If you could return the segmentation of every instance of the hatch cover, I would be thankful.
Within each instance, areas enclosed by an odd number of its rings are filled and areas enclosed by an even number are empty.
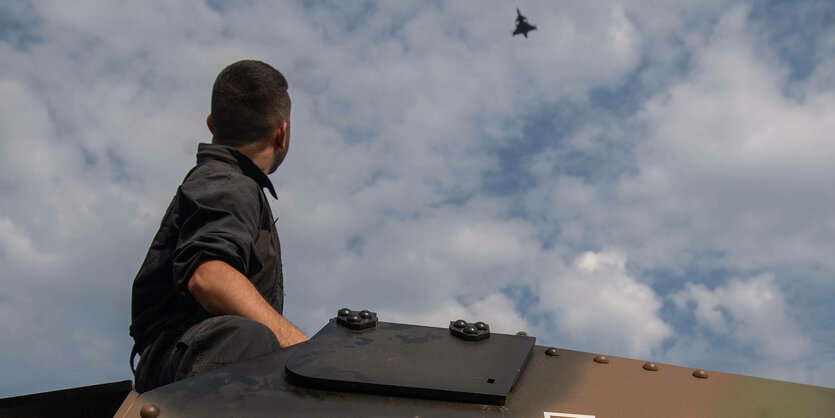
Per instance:
[[[379,322],[376,327],[357,331],[341,326],[332,318],[329,323],[305,344],[305,349],[296,351],[286,362],[286,374],[289,382],[298,386],[328,390],[361,392],[374,394],[429,398],[465,402],[503,405],[520,374],[535,343],[535,337],[492,333],[489,338],[479,341],[466,341],[451,335],[449,329]]]

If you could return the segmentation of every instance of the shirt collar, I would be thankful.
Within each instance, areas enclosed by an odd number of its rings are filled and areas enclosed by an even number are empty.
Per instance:
[[[208,160],[216,160],[228,163],[239,168],[243,174],[251,178],[260,186],[268,189],[273,198],[277,198],[276,192],[272,183],[266,174],[254,163],[250,157],[233,147],[215,144],[202,143],[198,144],[197,161],[198,164]]]

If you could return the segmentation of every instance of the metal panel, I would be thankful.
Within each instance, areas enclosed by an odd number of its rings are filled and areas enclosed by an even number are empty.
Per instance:
[[[290,382],[303,387],[379,394],[429,398],[488,404],[503,404],[526,361],[535,341],[534,337],[493,334],[479,341],[466,341],[453,335],[447,329],[379,322],[376,327],[364,330],[351,330],[332,321],[302,350],[296,351],[287,361],[286,372]]]

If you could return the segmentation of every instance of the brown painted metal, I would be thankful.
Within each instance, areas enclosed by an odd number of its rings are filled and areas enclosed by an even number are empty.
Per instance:
[[[114,418],[125,418],[128,414],[137,398],[139,397],[139,393],[132,389],[131,391],[124,400],[121,405],[117,411],[114,415]]]
[[[259,358],[229,366],[140,395],[126,409],[125,417],[140,417],[140,409],[149,403],[159,407],[160,417],[215,416],[322,416],[337,417],[360,416],[413,417],[550,417],[549,413],[596,417],[835,417],[835,389],[708,371],[709,378],[695,378],[692,368],[607,356],[608,363],[595,362],[596,354],[560,349],[558,357],[546,354],[547,347],[535,346],[527,363],[504,406],[485,405],[439,400],[304,388],[286,382],[284,371],[288,358],[309,349],[305,343]],[[427,375],[434,373],[432,364],[426,366]],[[398,349],[396,341],[391,348]],[[398,325],[406,329],[412,326]]]

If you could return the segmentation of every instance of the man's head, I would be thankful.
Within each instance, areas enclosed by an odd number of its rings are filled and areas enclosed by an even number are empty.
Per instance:
[[[209,127],[213,134],[213,143],[221,144],[260,152],[269,147],[274,147],[275,151],[268,172],[273,172],[283,160],[289,144],[289,127],[291,103],[286,78],[277,70],[264,62],[252,60],[245,60],[231,64],[219,73],[213,87],[211,105],[211,113],[208,121]]]

